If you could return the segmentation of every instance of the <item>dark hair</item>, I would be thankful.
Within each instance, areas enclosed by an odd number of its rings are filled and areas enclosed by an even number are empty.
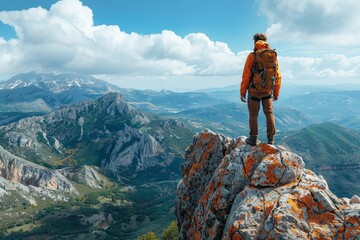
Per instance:
[[[267,36],[263,33],[256,33],[253,37],[254,42],[258,41],[259,40],[266,41],[267,40]]]

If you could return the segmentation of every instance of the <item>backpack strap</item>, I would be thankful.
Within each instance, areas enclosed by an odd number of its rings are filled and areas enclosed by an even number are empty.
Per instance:
[[[257,58],[256,51],[254,48],[254,51],[249,54],[253,54],[254,55],[254,59],[255,63],[252,68],[252,74],[251,81],[249,87],[250,88],[255,88],[255,83],[254,85],[253,78],[254,76],[256,71],[258,71]]]
[[[254,50],[254,51],[249,54],[253,54],[254,55],[254,59],[255,63],[252,68],[252,73],[254,77],[255,71],[258,71],[257,59],[256,50]]]

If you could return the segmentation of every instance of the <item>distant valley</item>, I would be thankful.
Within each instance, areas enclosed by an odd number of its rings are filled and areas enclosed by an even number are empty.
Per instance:
[[[329,188],[339,196],[344,197],[353,194],[359,194],[360,190],[359,184],[353,184],[359,181],[358,177],[360,173],[360,134],[354,131],[339,126],[332,123],[323,123],[321,124],[316,124],[302,129],[287,133],[288,135],[282,137],[281,144],[289,148],[293,151],[302,156],[307,167],[317,173],[325,177],[325,178],[329,184]]]
[[[176,180],[180,178],[182,155],[192,138],[193,132],[180,122],[174,119],[164,118],[156,114],[147,114],[127,103],[122,95],[112,90],[93,100],[96,95],[88,95],[85,102],[72,99],[75,103],[68,105],[63,102],[59,108],[41,113],[25,107],[22,116],[0,126],[0,143],[1,177],[0,200],[4,205],[0,215],[2,219],[7,216],[8,221],[3,221],[0,227],[0,236],[19,239],[28,236],[42,236],[47,234],[71,237],[94,230],[89,236],[124,238],[133,238],[149,229],[157,228],[160,232],[174,217],[170,210],[174,204],[174,195],[176,187]],[[37,101],[50,100],[34,97],[38,88],[33,86],[2,90],[7,92],[28,90],[27,94],[20,94],[23,98],[12,97],[12,100],[26,103],[28,97]],[[55,219],[63,215],[64,225],[58,225]],[[6,112],[7,116],[14,118],[11,112]],[[28,209],[20,216],[21,209]],[[28,233],[29,226],[34,230]],[[164,203],[157,207],[159,202]]]

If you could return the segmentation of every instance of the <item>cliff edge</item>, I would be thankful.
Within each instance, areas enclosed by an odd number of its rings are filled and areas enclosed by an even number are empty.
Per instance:
[[[304,168],[305,165],[301,157],[282,147],[260,143],[255,148],[245,144],[245,136],[234,139],[206,130],[193,137],[193,142],[186,151],[185,158],[182,168],[182,180],[178,183],[176,209],[177,221],[180,231],[180,239],[359,239],[360,233],[360,202],[356,195],[351,199],[337,197],[329,190],[325,179]]]

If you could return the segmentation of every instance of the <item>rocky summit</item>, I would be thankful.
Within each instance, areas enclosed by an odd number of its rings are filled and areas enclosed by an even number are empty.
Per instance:
[[[344,198],[339,198],[330,191],[324,178],[307,169],[301,157],[282,147],[259,143],[255,148],[245,144],[245,136],[234,139],[206,130],[193,137],[193,142],[186,151],[185,158],[182,168],[182,180],[178,183],[176,209],[177,221],[180,231],[180,239],[359,239],[360,233],[360,208],[359,199],[356,195],[352,199]]]

